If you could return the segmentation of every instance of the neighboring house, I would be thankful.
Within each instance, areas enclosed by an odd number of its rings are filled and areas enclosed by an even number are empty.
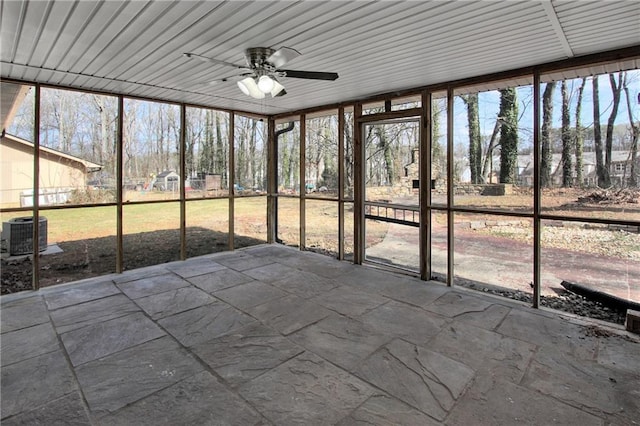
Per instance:
[[[8,134],[2,134],[0,148],[0,206],[4,208],[32,206],[33,202],[34,143]],[[40,171],[40,195],[39,200],[41,205],[58,204],[66,202],[72,190],[85,189],[91,173],[101,170],[102,166],[56,150],[41,146],[39,167]]]
[[[612,185],[621,185],[624,179],[629,180],[631,171],[631,159],[628,151],[612,151],[611,156],[610,176]],[[586,186],[597,186],[596,159],[595,152],[583,152],[583,180],[582,184]],[[518,164],[527,164],[519,177],[519,184],[523,186],[533,186],[533,159],[531,155],[518,155]],[[562,167],[561,160],[562,156],[559,152],[552,154],[551,174],[553,186],[562,186]],[[640,155],[636,160],[636,171],[640,171]],[[575,157],[572,155],[573,171],[573,176],[576,177],[575,168]]]

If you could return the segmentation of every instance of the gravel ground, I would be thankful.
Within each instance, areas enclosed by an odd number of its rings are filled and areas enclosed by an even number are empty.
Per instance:
[[[640,234],[628,232],[623,230],[593,229],[574,226],[546,226],[542,228],[541,245],[546,248],[554,248],[567,249],[583,253],[588,253],[640,261]],[[515,240],[531,243],[533,239],[531,227],[504,225],[481,228],[475,231],[489,235],[508,238]]]

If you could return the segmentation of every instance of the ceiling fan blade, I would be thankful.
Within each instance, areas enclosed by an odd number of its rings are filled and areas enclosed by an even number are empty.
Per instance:
[[[283,46],[272,54],[267,58],[267,62],[271,64],[276,68],[278,68],[284,65],[288,62],[296,58],[302,54],[294,49]]]
[[[196,54],[194,53],[186,52],[182,54],[188,58],[196,58],[203,61],[226,66],[233,67],[239,69],[249,69],[245,66],[243,66],[237,65],[232,63],[211,58]]]
[[[338,73],[326,72],[300,71],[298,70],[277,70],[280,72],[284,73],[284,76],[293,78],[306,79],[325,80],[332,81],[338,79]]]
[[[231,82],[235,82],[243,79],[247,77],[247,76],[251,76],[254,74],[248,73],[240,73],[242,74],[237,74],[210,81],[207,83],[210,85],[217,85],[222,83]]]

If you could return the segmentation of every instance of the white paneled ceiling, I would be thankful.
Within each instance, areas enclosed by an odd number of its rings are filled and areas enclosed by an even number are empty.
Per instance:
[[[640,1],[565,0],[519,1],[275,1],[23,1],[3,0],[1,4],[1,76],[5,78],[247,111],[263,114],[274,114],[491,73],[630,46],[640,46]],[[208,83],[235,74],[234,68],[183,57],[183,52],[191,52],[244,66],[244,49],[259,46],[278,48],[287,45],[303,54],[287,64],[286,69],[337,72],[340,77],[335,82],[283,78],[287,96],[257,100],[244,96],[233,82],[214,84]]]

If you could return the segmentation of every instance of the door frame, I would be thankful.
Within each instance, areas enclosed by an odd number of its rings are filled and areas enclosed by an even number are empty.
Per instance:
[[[365,125],[390,123],[402,121],[417,121],[419,129],[419,156],[420,162],[419,171],[419,220],[420,224],[419,259],[420,279],[427,280],[431,278],[430,256],[431,224],[430,216],[431,199],[430,180],[431,172],[430,156],[431,148],[431,130],[430,121],[426,118],[431,116],[431,94],[425,92],[422,96],[422,107],[408,109],[396,111],[387,111],[382,113],[362,115],[362,104],[357,104],[354,109],[355,122],[354,131],[354,241],[354,263],[361,264],[365,261],[365,150],[363,139]]]

